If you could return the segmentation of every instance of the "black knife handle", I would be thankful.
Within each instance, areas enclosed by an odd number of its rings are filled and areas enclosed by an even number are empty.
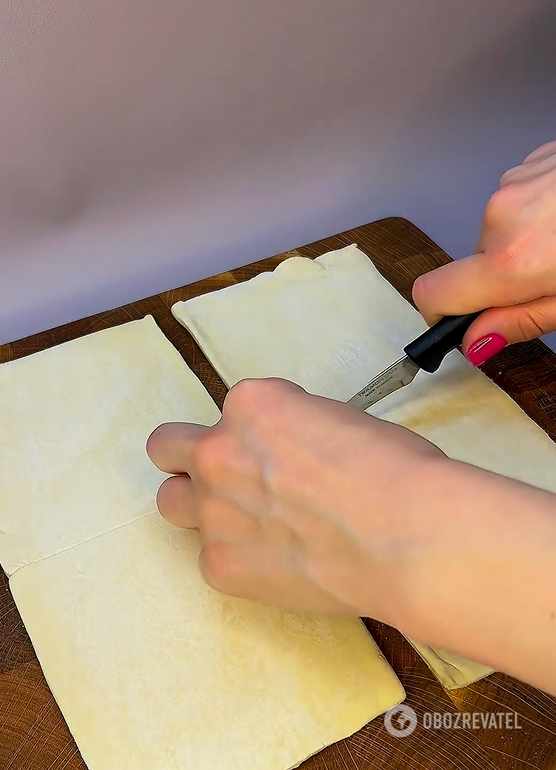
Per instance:
[[[475,319],[480,315],[482,311],[465,315],[444,317],[416,339],[404,348],[404,352],[412,362],[428,373],[433,373],[438,369],[447,354],[461,345],[465,333]]]

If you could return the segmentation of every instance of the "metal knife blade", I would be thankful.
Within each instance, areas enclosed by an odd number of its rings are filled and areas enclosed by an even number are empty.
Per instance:
[[[444,317],[404,348],[405,356],[397,361],[377,376],[346,403],[360,409],[365,410],[387,396],[412,382],[418,372],[422,370],[432,374],[437,371],[446,355],[460,345],[468,328],[482,312],[478,311],[467,315]]]
[[[411,361],[406,355],[381,373],[356,394],[348,400],[348,404],[361,410],[365,410],[387,396],[412,382],[416,375],[420,370],[419,366]]]

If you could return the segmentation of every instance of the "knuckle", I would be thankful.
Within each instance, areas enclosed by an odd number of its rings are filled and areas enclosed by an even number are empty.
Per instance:
[[[498,250],[494,251],[491,255],[492,264],[496,271],[502,274],[509,274],[522,273],[524,268],[524,259],[521,251],[510,244]]]
[[[203,549],[202,554],[202,571],[205,581],[212,587],[216,589],[225,581],[225,566],[224,561],[221,556],[221,551],[216,544],[206,544]]]
[[[277,378],[265,378],[263,379],[246,379],[240,381],[230,389],[225,400],[223,411],[229,410],[245,412],[258,412],[261,408],[265,408],[274,402],[276,398],[280,398],[290,384],[285,381]]]
[[[518,314],[516,318],[516,324],[522,339],[527,340],[534,339],[548,333],[553,330],[554,324],[554,317],[544,306],[532,308],[528,313]]]
[[[553,140],[542,145],[530,153],[524,158],[523,163],[524,164],[530,163],[534,161],[544,159],[548,157],[556,152],[556,140]]]
[[[504,189],[508,185],[517,180],[520,176],[522,172],[522,165],[516,166],[509,169],[502,175],[499,181],[500,190]]]
[[[500,280],[508,279],[517,287],[521,289],[520,294],[530,294],[528,300],[540,297],[547,292],[547,286],[543,285],[547,272],[552,267],[547,262],[547,254],[545,250],[539,247],[538,238],[533,228],[525,227],[488,252],[492,268]],[[520,301],[525,301],[524,295]]]
[[[512,195],[508,187],[503,186],[491,196],[485,208],[484,222],[486,227],[497,227],[506,220],[510,215],[511,209]]]
[[[544,332],[533,316],[518,316],[515,321],[520,340],[526,341],[542,335]]]
[[[216,590],[224,591],[230,580],[230,574],[229,561],[225,544],[217,542],[212,542],[205,545],[201,554],[201,569],[204,579],[210,587]]]
[[[199,476],[205,480],[212,480],[221,475],[222,470],[226,463],[226,449],[225,444],[222,440],[221,433],[214,429],[199,439],[196,447],[194,460],[196,469]]]
[[[260,388],[260,380],[254,379],[244,379],[236,383],[229,391],[226,396],[224,404],[224,412],[231,409],[242,409],[246,406],[250,405],[253,399],[257,397],[257,394]]]

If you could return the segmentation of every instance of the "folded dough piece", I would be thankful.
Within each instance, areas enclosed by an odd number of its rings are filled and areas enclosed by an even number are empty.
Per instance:
[[[463,658],[430,646],[419,644],[413,640],[407,639],[431,669],[444,686],[449,691],[465,687],[493,673],[490,668],[469,661]]]
[[[228,387],[242,379],[274,376],[292,380],[314,394],[345,401],[383,369],[399,358],[404,346],[427,328],[421,316],[381,275],[364,253],[354,245],[311,259],[296,257],[284,261],[272,272],[263,273],[246,282],[175,304],[172,313],[191,333]],[[442,448],[449,456],[556,492],[556,445],[507,395],[455,351],[449,355],[435,375],[420,373],[412,384],[370,408],[368,413],[409,427]],[[463,686],[491,673],[491,669],[462,660],[458,685]],[[453,685],[452,673],[428,652],[423,656],[447,689]]]
[[[221,416],[211,397],[150,317],[106,330],[0,367],[0,559],[10,578],[11,589],[48,681],[90,770],[238,770],[286,770],[329,744],[346,737],[405,698],[404,690],[361,622],[294,615],[221,596],[209,589],[199,576],[197,536],[166,524],[155,510],[155,494],[164,476],[152,466],[144,450],[146,438],[159,423],[177,420],[213,425]]]
[[[204,583],[199,574],[197,536],[169,525],[154,514],[19,571],[11,578],[11,587],[48,681],[90,770],[287,770],[332,743],[346,737],[405,698],[403,688],[360,621],[294,615],[217,594]]]
[[[150,462],[144,449],[147,436],[162,422],[177,420],[214,424],[221,414],[204,388],[150,316],[142,319],[104,330],[0,366],[0,562],[8,575],[26,564],[40,560],[154,511],[156,489],[165,477]]]

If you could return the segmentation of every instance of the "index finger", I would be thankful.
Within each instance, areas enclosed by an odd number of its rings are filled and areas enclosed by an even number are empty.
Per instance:
[[[420,276],[413,285],[413,299],[418,309],[429,324],[434,323],[444,316],[465,314],[485,309],[484,286],[488,290],[491,285],[490,277],[492,273],[491,266],[484,253],[479,252],[460,260],[453,261]]]
[[[147,440],[146,447],[147,454],[155,466],[163,472],[176,475],[186,473],[190,475],[193,470],[195,453],[198,443],[210,429],[206,426],[188,423],[176,423],[164,423],[154,430]]]
[[[510,253],[494,249],[474,254],[468,257],[451,262],[419,277],[413,286],[413,298],[419,310],[429,323],[433,322],[443,316],[460,315],[497,307],[511,306],[534,300],[543,295],[539,287],[541,276],[538,269],[525,259],[521,260],[517,259]],[[549,288],[545,281],[541,288]]]

